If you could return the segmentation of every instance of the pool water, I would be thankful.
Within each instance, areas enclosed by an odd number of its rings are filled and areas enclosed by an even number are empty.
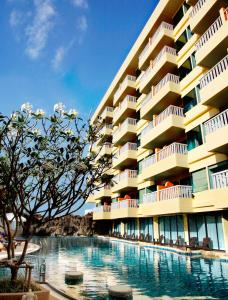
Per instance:
[[[165,251],[156,250],[152,248],[146,248],[136,245],[119,241],[111,241],[103,239],[93,238],[73,237],[51,238],[35,238],[34,242],[39,243],[43,245],[42,249],[36,254],[41,259],[45,256],[47,271],[47,280],[51,283],[72,296],[76,296],[80,295],[82,299],[108,299],[107,291],[107,287],[118,284],[125,284],[133,287],[133,299],[151,299],[154,297],[160,299],[167,299],[171,298],[184,299],[228,299],[228,263],[217,260],[197,258],[192,258]],[[76,286],[69,286],[64,283],[64,274],[66,270],[76,270],[84,272],[84,279],[83,283]]]

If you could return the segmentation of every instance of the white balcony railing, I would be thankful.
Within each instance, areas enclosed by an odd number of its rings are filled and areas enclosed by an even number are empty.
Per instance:
[[[154,202],[167,200],[179,198],[192,198],[192,186],[179,185],[175,185],[177,186],[174,186],[157,191],[146,194],[143,197],[143,203],[154,203]]]
[[[157,193],[156,191],[154,192],[148,193],[143,195],[143,203],[152,203],[157,201]]]
[[[138,208],[138,206],[139,200],[137,199],[125,199],[127,200],[123,200],[119,202],[115,202],[111,204],[111,210],[119,209],[124,208]]]
[[[173,25],[170,24],[163,21],[158,28],[154,34],[150,39],[149,37],[149,41],[139,56],[139,63],[141,62],[146,55],[151,45],[153,45],[154,42],[157,37],[161,31],[162,30],[164,29],[173,30]]]
[[[137,150],[137,144],[135,143],[131,143],[129,142],[127,143],[119,149],[119,151],[117,152],[119,156],[120,156],[127,152],[127,151],[136,150]]]
[[[226,55],[223,59],[210,70],[201,78],[200,83],[200,87],[201,89],[205,87],[210,83],[222,73],[228,69],[228,55]]]
[[[157,94],[168,82],[173,82],[177,84],[179,84],[179,76],[169,73],[155,86],[154,85],[153,91],[153,95]]]
[[[152,91],[151,92],[147,94],[147,95],[144,99],[141,104],[141,107],[143,107],[147,105],[152,99],[153,94]]]
[[[217,32],[222,25],[222,19],[220,15],[215,22],[211,25],[205,33],[204,33],[196,44],[196,51],[197,51],[202,48],[207,41]]]
[[[159,201],[168,200],[178,198],[192,198],[192,186],[177,185],[175,186],[174,186],[160,190],[159,192],[158,190],[159,196]]]
[[[150,62],[150,65],[143,74],[140,79],[142,83],[142,81],[147,79],[147,77],[149,77],[155,67],[164,55],[168,53],[172,55],[177,56],[177,52],[176,49],[173,48],[168,46],[164,46],[162,50],[159,53],[154,60]]]
[[[193,18],[207,1],[212,1],[210,0],[198,0],[198,1],[193,8],[190,14],[190,17]]]
[[[114,137],[122,130],[129,125],[136,125],[137,123],[137,119],[131,118],[127,118],[113,133],[113,138],[115,139]]]
[[[217,115],[211,119],[204,123],[204,127],[205,135],[208,135],[214,132],[223,127],[228,126],[228,109],[226,109],[226,110]]]
[[[123,83],[120,83],[118,88],[114,95],[114,99],[115,101],[118,97],[119,99],[120,94],[122,93],[122,89],[124,85],[126,85],[128,81],[136,81],[136,76],[128,75],[127,75],[123,81],[121,82]]]
[[[159,125],[161,123],[168,117],[171,115],[175,115],[177,116],[184,117],[184,115],[183,108],[172,105],[170,105],[161,113],[150,122],[142,131],[141,135],[143,136],[147,134],[149,132],[155,127]]]
[[[137,170],[132,170],[126,169],[126,170],[120,173],[115,176],[114,176],[113,180],[114,184],[118,184],[124,180],[132,179],[133,178],[137,178]]]
[[[228,186],[228,170],[226,170],[213,174],[212,175],[212,179],[213,187],[214,189],[227,188]]]
[[[156,153],[144,159],[142,163],[142,168],[146,168],[156,163],[161,160],[163,160],[172,155],[175,154],[187,155],[188,151],[187,150],[187,146],[186,144],[176,143],[176,142],[162,149]]]
[[[128,106],[126,105],[131,102],[136,103],[137,103],[137,98],[135,96],[127,95],[122,102],[120,102],[119,106],[114,109],[114,113],[113,117],[116,118],[117,118],[117,117],[121,110],[124,106]]]
[[[99,206],[94,208],[93,211],[94,213],[101,212],[99,213],[104,212],[110,212],[111,210],[111,206],[107,205],[103,205],[105,206]]]

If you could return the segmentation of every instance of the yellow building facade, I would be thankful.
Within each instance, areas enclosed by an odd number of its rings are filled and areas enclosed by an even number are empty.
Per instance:
[[[99,155],[112,154],[112,165],[113,185],[103,187],[93,195],[89,196],[88,202],[96,202],[93,217],[97,222],[105,222],[104,234],[116,232],[122,235],[143,235],[156,240],[162,235],[166,244],[182,239],[186,244],[194,236],[200,245],[206,237],[210,240],[210,248],[228,252],[228,73],[228,0],[160,0],[157,6],[129,53],[97,108],[92,119],[93,124],[99,119],[103,121],[102,136],[95,148]]]

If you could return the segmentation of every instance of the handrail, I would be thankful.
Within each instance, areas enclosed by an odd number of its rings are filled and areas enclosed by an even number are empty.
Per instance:
[[[158,197],[159,201],[170,200],[170,199],[181,198],[192,198],[192,186],[179,185],[175,185],[177,186],[174,186],[160,190],[158,192]]]
[[[130,80],[131,81],[136,81],[136,76],[130,75],[126,75],[126,76],[123,81],[119,84],[119,86],[114,95],[114,101],[117,97],[118,98],[119,95],[118,95],[121,91],[123,86],[126,82]]]
[[[122,102],[120,102],[118,106],[114,109],[114,117],[116,117],[116,116],[122,108],[123,106],[128,104],[128,102],[132,102],[137,103],[137,99],[136,97],[131,95],[127,95]]]
[[[149,92],[142,102],[141,105],[141,107],[143,107],[147,105],[151,100],[153,95],[152,91],[150,92]]]
[[[165,85],[169,82],[173,82],[177,84],[179,84],[179,76],[169,73],[166,75],[165,76],[154,88],[153,91],[153,95],[157,94],[162,88]]]
[[[207,0],[199,0],[195,5],[189,15],[191,19],[192,18],[198,13],[198,12]]]
[[[212,174],[212,176],[213,188],[216,189],[223,188],[227,188],[228,186],[228,170],[226,170],[216,173]]]
[[[138,208],[138,201],[139,203],[138,199],[125,199],[127,200],[123,200],[119,202],[120,204],[120,208]]]
[[[166,45],[167,46],[164,46],[157,56],[155,58],[152,62],[151,60],[149,67],[146,69],[141,78],[141,82],[147,78],[151,72],[155,67],[160,60],[163,56],[163,55],[167,53],[171,54],[175,56],[177,56],[177,52],[176,49],[175,49],[171,47]]]
[[[174,154],[178,154],[185,155],[188,153],[187,149],[187,145],[185,144],[177,143],[175,142],[160,150],[156,153],[146,158],[142,161],[142,168],[146,168],[152,165],[161,160],[165,159],[170,156]]]
[[[228,55],[227,55],[219,62],[203,76],[200,80],[200,87],[201,89],[205,87],[222,73],[228,69]]]
[[[103,205],[105,206],[99,206],[94,208],[93,211],[94,212],[110,212],[111,210],[111,206],[107,205]]]
[[[143,203],[153,203],[157,201],[157,191],[153,191],[155,192],[151,192],[143,195]]]
[[[203,47],[204,45],[221,27],[223,25],[221,16],[219,16],[216,20],[207,30],[200,38],[196,44],[196,51],[197,51]]]
[[[137,170],[133,170],[127,169],[122,172],[113,177],[114,184],[117,184],[123,180],[125,180],[131,178],[137,178]]]
[[[139,61],[142,60],[142,59],[145,55],[151,45],[153,45],[154,41],[162,29],[167,29],[172,31],[173,29],[173,25],[163,21],[158,28],[152,37],[150,38],[149,39],[148,43],[146,45],[139,56]]]
[[[142,138],[144,136],[154,128],[154,125],[152,120],[150,123],[149,121],[149,124],[142,130],[141,134]]]
[[[204,123],[205,135],[208,135],[214,132],[223,127],[228,126],[228,109],[226,109],[226,110],[220,113],[212,118],[206,122]]]
[[[136,143],[132,143],[128,142],[119,149],[118,154],[121,155],[127,151],[130,150],[137,150],[137,145]]]

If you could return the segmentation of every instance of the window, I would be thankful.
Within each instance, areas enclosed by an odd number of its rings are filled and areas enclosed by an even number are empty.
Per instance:
[[[198,126],[188,132],[187,133],[187,145],[188,151],[189,151],[203,144],[202,133],[201,127],[199,124]]]
[[[181,80],[187,76],[194,68],[196,65],[195,57],[195,53],[194,53],[192,54],[191,54],[189,58],[182,64],[178,70],[180,78],[180,80]]]
[[[208,189],[208,184],[207,177],[206,168],[203,168],[203,169],[192,172],[192,180],[193,192],[200,192]]]
[[[188,217],[189,229],[189,238],[193,237],[197,238],[200,245],[203,243],[203,239],[207,237],[208,238],[210,238],[210,248],[212,249],[221,250],[225,250],[224,239],[224,235],[223,231],[221,214],[212,213],[214,214],[212,215],[208,214],[204,215],[200,214],[195,215],[191,215]]]
[[[142,164],[143,160],[142,160],[138,162],[138,175],[142,173]]]
[[[142,189],[138,191],[139,193],[139,203],[142,203],[143,201],[143,197],[145,193],[146,195],[146,189]]]
[[[200,102],[199,85],[197,85],[194,89],[190,91],[187,95],[183,97],[183,103],[184,113],[185,113],[191,109],[195,106]]]
[[[153,230],[153,218],[141,218],[140,221],[140,232],[138,232],[144,234],[144,236],[149,235],[150,235],[152,241],[154,237]]]
[[[137,137],[137,147],[140,147],[141,143],[141,135],[140,133]]]
[[[179,215],[175,216],[159,217],[159,232],[160,236],[163,235],[165,240],[165,243],[170,242],[168,241],[173,240],[174,244],[176,242],[177,238],[181,238],[183,241],[184,243],[184,232],[183,217]]]
[[[184,3],[177,12],[173,18],[173,25],[176,26],[181,20],[186,13],[190,6],[188,4]]]
[[[178,39],[175,44],[176,44],[176,47],[177,51],[180,51],[183,47],[188,41],[192,36],[193,35],[191,31],[190,26],[188,26]]]

